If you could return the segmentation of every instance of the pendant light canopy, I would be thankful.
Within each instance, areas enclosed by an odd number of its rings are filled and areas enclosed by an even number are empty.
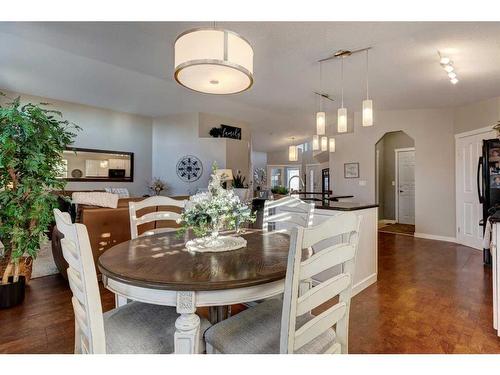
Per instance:
[[[368,56],[369,50],[366,50],[366,98],[367,99],[362,102],[362,126],[366,127],[373,126],[373,102],[369,98],[368,72]]]
[[[343,67],[344,57],[341,57],[341,108],[338,109],[337,128],[338,133],[343,133],[347,132],[347,110],[344,106],[344,98],[343,77]]]
[[[321,151],[327,151],[328,149],[328,137],[324,136],[322,136],[321,139]]]
[[[329,152],[331,153],[335,152],[336,147],[335,138],[331,137],[333,138],[329,138]]]
[[[319,151],[320,149],[320,140],[318,135],[313,135],[312,143],[312,147],[313,151]]]
[[[241,92],[250,88],[253,83],[253,50],[248,41],[232,31],[210,27],[189,30],[179,35],[174,44],[175,62],[175,71],[174,76],[176,81],[183,86],[198,92],[212,94],[232,94]]]

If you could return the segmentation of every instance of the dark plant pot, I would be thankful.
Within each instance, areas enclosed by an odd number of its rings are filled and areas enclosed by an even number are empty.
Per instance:
[[[14,277],[10,276],[8,284],[0,284],[0,309],[3,309],[13,307],[23,302],[25,295],[25,276],[19,276],[18,282],[14,283],[12,281]]]

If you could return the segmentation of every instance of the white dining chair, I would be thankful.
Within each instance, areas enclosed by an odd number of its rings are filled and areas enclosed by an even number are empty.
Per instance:
[[[279,299],[269,299],[209,328],[205,334],[207,353],[261,354],[270,353],[301,353],[305,354],[322,353],[348,353],[348,329],[352,282],[355,266],[355,260],[358,244],[360,220],[352,213],[346,213],[331,218],[317,226],[309,228],[296,227],[291,230],[290,249],[287,268],[283,301]],[[307,290],[300,289],[301,281],[337,266],[341,267],[340,273]],[[303,252],[320,242],[337,243],[327,247],[302,261]],[[332,299],[337,296],[339,301],[316,316],[310,313],[313,309]]]
[[[180,213],[165,210],[163,211],[150,212],[139,217],[137,217],[137,212],[142,209],[153,207],[166,206],[184,208],[186,204],[186,200],[177,200],[169,197],[161,196],[153,196],[137,202],[129,202],[129,212],[130,218],[131,238],[134,239],[138,237],[138,226],[147,223],[161,221],[174,221],[181,218]],[[152,235],[158,233],[171,232],[177,230],[177,228],[169,227],[164,227],[148,230],[140,236]]]
[[[107,312],[103,314],[95,266],[86,227],[82,224],[72,224],[70,215],[55,208],[54,214],[58,231],[64,236],[61,240],[61,244],[63,255],[68,264],[67,274],[70,287],[73,295],[72,302],[75,318],[75,353],[90,354],[121,353],[125,354],[140,353],[172,353],[174,349],[174,342],[175,322],[178,316],[175,308],[164,306],[133,302]],[[201,319],[201,332],[203,333],[211,324],[205,319]],[[199,348],[204,351],[204,341]]]
[[[296,226],[300,226],[306,228],[312,225],[314,213],[314,203],[307,203],[296,197],[288,196],[277,200],[266,200],[264,204],[263,221],[263,225],[262,229],[265,231],[269,231],[273,230],[287,232],[292,228]]]

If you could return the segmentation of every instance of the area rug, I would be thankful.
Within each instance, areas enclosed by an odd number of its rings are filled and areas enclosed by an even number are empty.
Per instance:
[[[415,231],[415,225],[401,224],[398,223],[394,224],[389,224],[385,226],[378,228],[379,232],[383,233],[400,234],[409,236],[413,236]]]
[[[36,278],[51,275],[57,274],[59,272],[56,266],[53,258],[51,246],[51,241],[45,244],[41,247],[37,257],[34,261],[33,264],[32,278]]]

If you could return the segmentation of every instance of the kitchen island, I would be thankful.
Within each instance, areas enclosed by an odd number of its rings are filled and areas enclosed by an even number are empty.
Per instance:
[[[497,336],[500,336],[500,331],[499,327],[500,319],[500,311],[498,306],[500,297],[500,283],[499,264],[500,258],[498,248],[500,245],[500,211],[495,212],[489,219],[491,226],[491,242],[490,247],[492,263],[492,280],[493,302],[493,327],[497,332]]]
[[[358,250],[356,258],[356,268],[353,280],[353,296],[360,292],[377,281],[377,264],[378,244],[377,237],[378,229],[377,225],[378,221],[378,205],[352,202],[329,202],[329,205],[316,205],[314,210],[313,225],[318,225],[330,217],[349,212],[353,212],[357,217],[362,217],[360,229],[360,234]],[[332,272],[339,273],[340,270],[329,270],[315,277],[318,281],[322,281],[332,276]]]

